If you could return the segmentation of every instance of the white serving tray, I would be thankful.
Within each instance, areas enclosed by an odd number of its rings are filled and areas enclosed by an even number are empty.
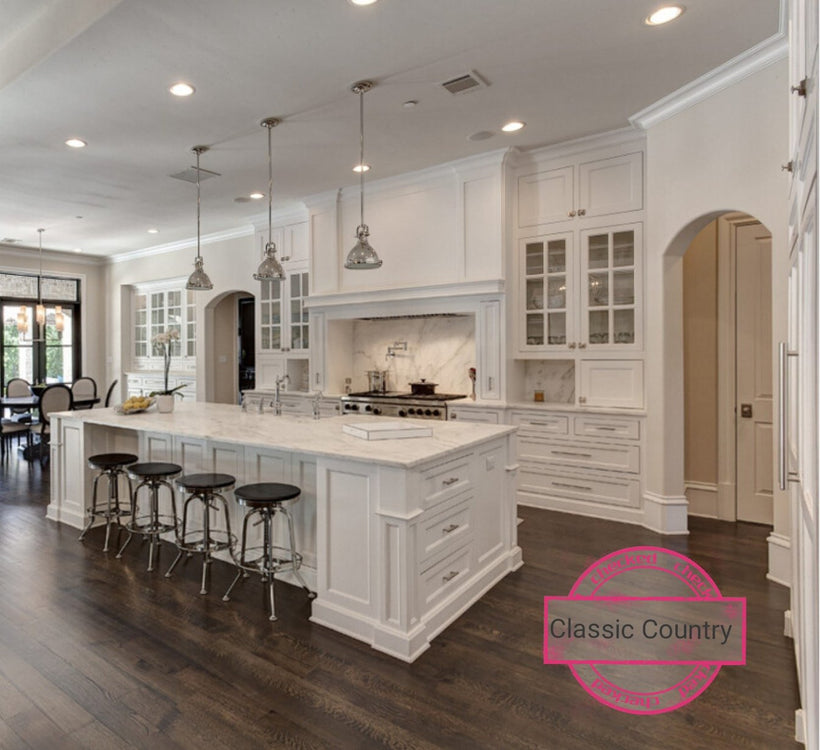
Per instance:
[[[426,437],[432,436],[433,432],[431,427],[413,425],[405,422],[391,421],[380,421],[371,423],[349,423],[342,426],[344,432],[358,438],[369,440],[377,440],[403,438]]]

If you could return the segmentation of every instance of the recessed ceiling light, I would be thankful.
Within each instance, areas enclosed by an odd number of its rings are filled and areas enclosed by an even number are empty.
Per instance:
[[[366,172],[370,171],[370,166],[366,164],[359,164],[353,167],[353,171],[357,173]]]
[[[365,6],[373,4],[378,0],[348,0],[351,4],[359,6]]]
[[[84,140],[77,138],[70,138],[65,141],[65,145],[66,145],[72,148],[83,148],[88,144]]]
[[[504,124],[501,128],[503,132],[510,133],[518,131],[525,127],[525,123],[520,121],[511,121]]]
[[[73,252],[78,253],[82,253],[83,251],[83,249],[81,248],[75,248],[74,247]]]
[[[416,100],[410,100],[403,102],[402,106],[407,109],[411,109],[418,105],[418,101]]]
[[[160,231],[156,228],[150,228],[146,231],[150,234],[158,234],[159,232]]]
[[[170,87],[169,90],[174,96],[182,97],[186,97],[191,95],[195,92],[195,88],[190,84],[183,82],[177,82]]]
[[[265,194],[260,192],[254,192],[249,195],[249,199],[257,200],[261,199],[265,197]]]
[[[678,18],[685,10],[684,6],[674,5],[664,6],[656,10],[645,19],[644,23],[651,26],[660,25],[670,22]]]

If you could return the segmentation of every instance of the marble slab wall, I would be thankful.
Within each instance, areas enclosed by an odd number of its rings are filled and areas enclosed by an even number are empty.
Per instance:
[[[353,358],[352,387],[353,392],[367,390],[367,370],[387,370],[387,390],[410,391],[409,383],[418,381],[422,378],[437,384],[436,392],[469,394],[471,386],[467,369],[476,366],[475,317],[468,315],[410,318],[359,320],[354,321],[353,336],[354,354]],[[400,350],[388,358],[388,347],[394,346],[398,342],[407,342],[407,351]]]
[[[525,399],[534,400],[534,390],[544,390],[544,402],[573,404],[575,400],[575,366],[573,360],[527,360],[525,367]]]

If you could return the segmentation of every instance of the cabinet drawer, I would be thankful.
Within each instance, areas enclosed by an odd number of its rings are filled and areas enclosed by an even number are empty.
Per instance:
[[[518,442],[519,457],[524,460],[549,461],[564,465],[638,473],[640,469],[640,451],[638,445],[608,445],[539,439],[520,435]]]
[[[421,573],[420,582],[421,612],[425,612],[440,601],[448,592],[457,588],[469,578],[470,568],[471,549],[468,545],[461,548],[440,562],[434,565]]]
[[[519,426],[519,435],[524,435],[528,434],[533,435],[564,435],[568,434],[569,428],[569,420],[567,416],[563,415],[541,414],[530,412],[512,412],[511,417],[511,423]]]
[[[471,528],[471,496],[468,494],[459,498],[447,510],[437,513],[429,518],[425,517],[419,524],[418,533],[418,540],[419,544],[418,557],[422,563],[432,555],[461,544]]]
[[[429,507],[456,495],[470,487],[470,456],[466,456],[435,467],[425,472],[422,476],[422,486],[425,499],[425,506]]]
[[[590,473],[569,474],[563,471],[522,462],[518,475],[518,492],[548,495],[597,503],[618,505],[628,507],[638,507],[640,503],[640,481],[636,478],[613,475],[597,475]]]
[[[452,408],[448,408],[448,420],[457,420],[467,422],[473,422],[499,424],[499,412],[494,410],[460,409]]]
[[[617,417],[589,416],[574,416],[573,425],[573,433],[580,437],[587,437],[591,436],[604,438],[615,437],[636,440],[640,438],[640,423],[638,419],[626,419]]]

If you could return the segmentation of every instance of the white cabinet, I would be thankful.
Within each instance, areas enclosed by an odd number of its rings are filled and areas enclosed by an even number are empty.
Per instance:
[[[265,352],[307,352],[309,348],[309,332],[308,313],[305,305],[309,288],[309,274],[304,264],[294,265],[289,264],[285,267],[286,277],[281,280],[260,281],[259,306],[259,325],[260,333],[259,350]]]
[[[518,196],[517,224],[519,228],[538,231],[539,227],[557,222],[598,217],[643,209],[643,152],[634,152],[601,159],[584,160],[580,157],[574,164],[519,175],[517,180]]]
[[[147,395],[155,391],[165,390],[164,376],[158,372],[147,372],[143,373],[126,373],[126,397]],[[168,383],[169,389],[185,386],[178,392],[184,400],[196,400],[196,379],[193,375],[177,374],[169,374]]]
[[[309,258],[308,221],[298,221],[274,226],[270,230],[270,238],[276,246],[278,259],[284,263],[289,262],[294,263],[307,262]],[[256,242],[259,252],[260,261],[263,256],[269,235],[268,228],[256,232]]]
[[[564,232],[521,239],[519,251],[519,352],[556,352],[565,358],[570,351],[619,351],[640,349],[642,342],[642,224],[632,223],[617,226],[587,229],[576,232]]]
[[[472,422],[492,424],[498,424],[503,423],[503,411],[499,409],[487,408],[476,408],[469,405],[460,405],[448,405],[447,412],[447,416],[448,420],[455,420],[465,422]]]

